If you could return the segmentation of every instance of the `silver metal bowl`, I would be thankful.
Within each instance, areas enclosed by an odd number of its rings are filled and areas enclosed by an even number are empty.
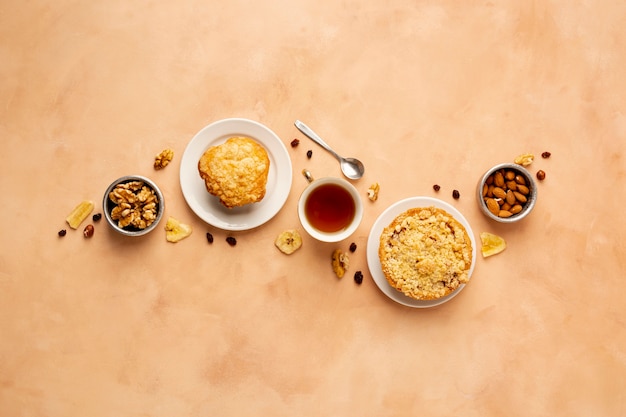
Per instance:
[[[162,192],[154,182],[148,178],[140,175],[130,175],[119,178],[111,183],[106,190],[103,197],[103,212],[108,224],[116,231],[123,235],[130,236],[141,236],[150,232],[156,228],[163,216],[165,209],[165,204]],[[133,181],[140,181],[153,190],[157,198],[156,213],[156,218],[148,227],[141,229],[132,226],[128,226],[123,228],[118,225],[118,221],[111,218],[111,212],[116,205],[109,197],[109,195],[115,187],[119,184],[127,183]]]
[[[535,205],[537,198],[537,190],[536,183],[532,175],[523,166],[513,163],[502,163],[491,168],[478,180],[476,195],[478,204],[483,214],[493,220],[502,223],[514,223],[526,217],[531,212]],[[492,213],[488,208],[483,196],[483,187],[489,177],[496,172],[502,169],[506,171],[510,169],[523,177],[529,190],[527,197],[527,202],[522,207],[520,212],[509,217],[500,217]]]

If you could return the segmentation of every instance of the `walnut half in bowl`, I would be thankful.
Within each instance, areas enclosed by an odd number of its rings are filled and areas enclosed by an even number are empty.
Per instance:
[[[129,236],[139,236],[147,234],[157,226],[164,213],[165,205],[162,193],[155,183],[146,177],[138,175],[132,175],[119,178],[110,184],[103,197],[103,210],[108,224],[119,233]]]

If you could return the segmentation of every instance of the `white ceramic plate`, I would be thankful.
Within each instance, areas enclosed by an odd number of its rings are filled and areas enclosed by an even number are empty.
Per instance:
[[[389,285],[383,273],[378,254],[380,236],[384,228],[388,226],[398,215],[409,209],[419,207],[429,207],[431,206],[445,210],[464,226],[469,236],[472,246],[472,263],[468,275],[470,279],[476,263],[476,243],[473,232],[468,222],[458,210],[449,204],[441,200],[429,197],[412,197],[397,202],[386,209],[376,220],[370,231],[367,244],[367,261],[370,272],[375,282],[382,292],[390,298],[395,301],[406,306],[418,308],[424,308],[433,307],[445,303],[460,293],[466,284],[461,284],[456,290],[449,295],[436,300],[416,300],[405,295]]]
[[[192,210],[203,220],[209,224],[222,229],[234,231],[247,230],[260,226],[275,216],[283,206],[290,192],[292,181],[292,165],[287,149],[278,136],[266,126],[251,120],[239,118],[230,118],[217,121],[205,127],[194,136],[186,148],[181,161],[180,174],[180,183],[185,200]],[[266,196],[259,202],[250,204],[245,206],[228,209],[221,204],[218,198],[208,193],[204,181],[200,176],[198,170],[198,161],[208,148],[222,143],[232,136],[246,136],[252,138],[265,147],[270,160],[270,167],[268,175]]]

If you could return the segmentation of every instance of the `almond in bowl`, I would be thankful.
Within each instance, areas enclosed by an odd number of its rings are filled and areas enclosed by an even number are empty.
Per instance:
[[[533,209],[537,199],[537,188],[533,177],[522,165],[515,163],[504,163],[495,166],[488,170],[479,180],[476,191],[477,201],[481,210],[486,217],[501,223],[514,223],[526,217]]]

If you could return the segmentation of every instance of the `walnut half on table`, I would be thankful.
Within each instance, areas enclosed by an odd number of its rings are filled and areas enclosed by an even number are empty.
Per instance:
[[[164,168],[172,161],[174,154],[173,150],[172,150],[168,148],[164,150],[157,155],[156,155],[154,163],[154,169],[159,170]]]

